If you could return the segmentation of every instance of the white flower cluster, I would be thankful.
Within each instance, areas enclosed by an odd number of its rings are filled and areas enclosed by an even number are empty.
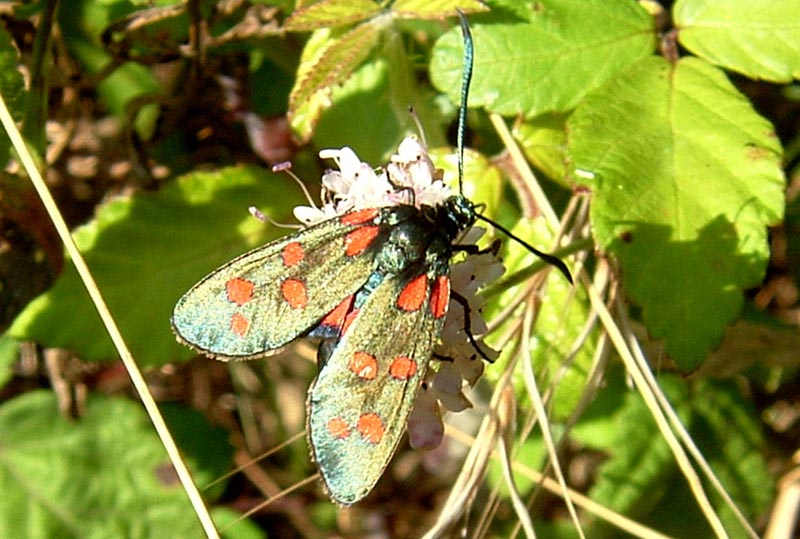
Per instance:
[[[339,170],[329,169],[322,175],[323,208],[299,206],[294,209],[294,216],[304,224],[309,226],[353,210],[414,203],[418,207],[425,205],[436,206],[452,195],[450,188],[442,181],[440,171],[435,169],[424,145],[415,137],[406,137],[400,144],[397,154],[393,155],[388,166],[377,169],[359,159],[355,152],[349,147],[338,149],[323,149],[319,154],[321,158],[334,160]]]

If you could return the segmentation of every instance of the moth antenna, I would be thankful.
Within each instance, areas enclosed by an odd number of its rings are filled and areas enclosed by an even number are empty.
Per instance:
[[[456,8],[460,21],[464,45],[464,50],[461,95],[461,105],[459,109],[457,138],[458,154],[458,169],[459,191],[462,191],[463,176],[464,144],[468,97],[473,70],[474,56],[474,47],[472,35],[464,12],[460,9]],[[476,212],[476,218],[490,224],[495,228],[518,242],[531,252],[539,257],[547,263],[557,268],[572,285],[573,279],[565,263],[559,258],[541,251],[537,249],[513,234],[507,229],[496,222]]]
[[[482,215],[476,213],[476,218],[488,223],[498,230],[502,232],[522,245],[531,252],[549,264],[557,268],[571,284],[574,284],[572,277],[565,263],[559,257],[542,252],[512,233],[512,232],[495,221]]]
[[[292,164],[288,160],[274,165],[272,168],[272,172],[284,172],[290,176],[300,186],[310,206],[316,209],[319,209],[310,194],[302,180],[291,170]]]
[[[474,48],[472,36],[465,14],[461,9],[456,8],[460,21],[464,45],[463,65],[461,87],[461,103],[459,108],[457,137],[458,159],[458,172],[459,192],[463,193],[464,143],[466,124],[468,97],[473,70],[474,54]]]

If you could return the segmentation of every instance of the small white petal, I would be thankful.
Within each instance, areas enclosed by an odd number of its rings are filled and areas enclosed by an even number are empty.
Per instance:
[[[414,448],[421,448],[432,449],[438,447],[443,439],[444,429],[438,402],[432,391],[421,390],[415,402],[414,407],[408,421],[409,443]]]

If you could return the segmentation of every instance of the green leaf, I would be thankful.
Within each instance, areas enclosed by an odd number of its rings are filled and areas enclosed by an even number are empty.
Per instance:
[[[308,41],[302,55],[296,81],[290,96],[288,115],[292,128],[301,142],[308,142],[322,111],[329,106],[329,94],[333,86],[344,83],[369,55],[377,44],[381,30],[391,19],[384,18],[367,21],[342,34],[335,34],[328,29],[317,30]]]
[[[160,108],[154,103],[150,103],[133,111],[128,109],[133,103],[162,94],[162,90],[152,72],[145,66],[132,62],[126,62],[117,67],[97,84],[97,88],[99,96],[113,114],[121,121],[125,123],[132,119],[139,135],[146,139],[153,133]],[[72,52],[89,73],[96,74],[107,68],[113,59],[102,46],[91,42],[87,37],[76,33],[73,39],[67,41]],[[93,10],[104,11],[98,6],[92,6]],[[133,112],[137,112],[131,119],[128,115]]]
[[[375,164],[386,161],[389,155],[395,152],[399,143],[406,133],[406,126],[411,120],[407,107],[403,107],[389,99],[389,75],[390,68],[387,62],[381,59],[376,59],[360,66],[340,88],[332,89],[330,101],[332,105],[322,113],[314,134],[314,143],[321,148],[335,148],[346,146],[352,147],[363,161]]]
[[[610,457],[598,470],[598,477],[589,494],[592,499],[611,509],[631,517],[638,518],[648,513],[667,492],[668,480],[676,468],[673,455],[658,429],[650,413],[638,393],[630,391],[625,395],[623,406],[614,417],[615,427]],[[677,377],[659,377],[659,383],[684,421],[689,413],[685,383]]]
[[[712,531],[693,499],[693,494],[638,393],[626,392],[624,406],[612,415],[614,439],[603,448],[610,453],[610,457],[599,469],[597,482],[590,492],[592,499],[673,537],[713,537]],[[762,453],[764,445],[757,414],[733,383],[708,382],[690,383],[671,375],[659,377],[658,381],[689,431],[690,435],[746,518],[752,522],[764,515],[773,500],[774,482]],[[709,485],[705,484],[715,510],[722,520],[731,537],[748,537],[725,504]],[[592,532],[593,537],[617,537],[619,532],[609,532],[609,525],[598,522]],[[617,387],[603,390],[617,391]]]
[[[189,287],[217,266],[277,235],[275,229],[258,221],[246,209],[253,204],[279,220],[286,219],[293,200],[298,200],[298,191],[291,181],[255,167],[234,167],[219,171],[190,174],[168,185],[158,193],[145,193],[112,201],[101,207],[93,221],[75,231],[74,237],[135,356],[141,365],[158,365],[180,357],[189,357],[189,351],[176,343],[170,330],[169,321],[174,303]],[[113,358],[117,355],[72,265],[68,264],[55,287],[32,302],[13,324],[8,333],[16,338],[34,340],[44,345],[71,349],[84,359],[95,360]]]
[[[248,519],[242,520],[241,514],[227,507],[221,506],[212,508],[211,513],[215,524],[220,532],[220,536],[224,539],[267,539],[267,534],[259,525]]]
[[[285,21],[284,28],[289,31],[305,31],[314,30],[326,27],[335,27],[355,23],[374,16],[381,12],[381,6],[371,0],[323,0],[307,7],[298,9]]]
[[[783,0],[754,2],[745,0],[720,2],[713,0],[678,0],[673,7],[673,16],[680,44],[695,54],[719,66],[739,72],[751,78],[768,80],[774,82],[789,82],[794,78],[800,78],[800,27],[797,23],[800,18],[800,3],[795,0]]]
[[[602,385],[598,389],[590,404],[580,416],[577,423],[570,432],[570,437],[587,448],[600,451],[612,451],[616,449],[614,444],[618,443],[618,416],[622,408],[626,403],[626,396],[630,389],[627,378],[627,374],[620,364],[612,362],[604,372]]]
[[[0,437],[3,441],[0,471],[0,488],[4,494],[0,503],[0,537],[105,538],[202,537],[199,523],[159,441],[140,405],[129,400],[94,397],[89,399],[86,414],[77,421],[65,419],[59,413],[55,396],[51,392],[37,391],[13,399],[0,406]],[[196,468],[193,475],[201,484],[214,478],[213,473]]]
[[[391,6],[391,10],[394,15],[405,18],[426,19],[441,19],[450,16],[456,16],[456,7],[466,14],[487,11],[490,9],[478,0],[396,0]]]
[[[552,180],[564,184],[566,179],[567,147],[565,128],[566,116],[562,114],[545,114],[521,123],[514,127],[513,135],[520,144],[525,156],[535,167],[543,172]]]
[[[233,450],[228,440],[230,432],[223,428],[210,425],[207,418],[198,411],[173,403],[160,404],[160,410],[173,438],[180,449],[183,457],[192,469],[203,470],[204,475],[196,478],[200,487],[214,481],[229,471],[233,458]],[[225,481],[215,482],[212,488],[203,488],[204,497],[215,498],[221,495],[226,485]]]
[[[375,59],[362,64],[343,85],[332,90],[330,100],[332,104],[321,116],[315,132],[315,144],[319,147],[340,147],[346,145],[352,147],[363,161],[376,165],[386,162],[391,154],[395,153],[400,142],[408,134],[418,132],[408,108],[412,105],[422,124],[429,145],[444,144],[444,120],[441,113],[431,105],[432,91],[416,81],[412,63],[403,47],[400,35],[395,32],[386,32],[385,45]]]
[[[601,0],[547,0],[536,2],[536,7],[514,18],[492,14],[475,21],[472,26],[475,48],[474,75],[470,97],[471,106],[506,115],[522,114],[528,117],[551,111],[567,111],[575,107],[586,93],[612,79],[622,70],[652,53],[656,43],[652,20],[647,13],[634,2],[608,2]],[[431,78],[435,87],[449,94],[454,102],[458,103],[462,68],[462,38],[459,29],[454,28],[442,36],[434,46],[430,68]]]
[[[98,90],[100,95],[109,107],[122,121],[128,122],[129,108],[134,101],[149,97],[154,98],[161,93],[161,89],[155,79],[152,72],[144,66],[132,62],[128,62],[115,69],[110,75],[98,84]],[[160,108],[154,102],[138,108],[132,120],[138,134],[145,139],[149,139],[155,130]]]
[[[693,438],[727,491],[751,523],[764,515],[774,500],[775,480],[770,473],[767,462],[762,455],[764,444],[758,413],[733,382],[708,381],[698,385],[694,392],[693,406],[696,418],[692,431]],[[739,529],[738,535],[746,536],[729,508],[716,499],[720,516],[729,530]]]
[[[4,334],[0,336],[0,389],[14,376],[13,367],[19,356],[19,343],[14,339]]]
[[[737,317],[743,304],[742,291],[759,283],[769,256],[766,227],[779,221],[782,217],[784,180],[780,167],[781,148],[771,126],[730,83],[721,71],[696,58],[685,58],[673,65],[661,58],[654,57],[640,63],[604,87],[588,96],[567,123],[577,179],[592,188],[591,217],[597,242],[619,258],[625,287],[632,299],[643,307],[643,318],[652,336],[665,339],[667,351],[684,371],[697,367],[721,340],[725,326]]]

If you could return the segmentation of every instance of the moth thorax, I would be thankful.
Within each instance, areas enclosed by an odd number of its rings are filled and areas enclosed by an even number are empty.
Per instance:
[[[450,259],[453,253],[450,241],[443,236],[437,235],[431,241],[425,256],[425,264],[429,269],[429,275],[449,275],[449,271]]]
[[[385,273],[398,274],[411,265],[423,260],[430,240],[430,232],[423,227],[419,221],[406,221],[394,227],[391,232],[388,239],[384,244],[378,257],[378,270]]]

